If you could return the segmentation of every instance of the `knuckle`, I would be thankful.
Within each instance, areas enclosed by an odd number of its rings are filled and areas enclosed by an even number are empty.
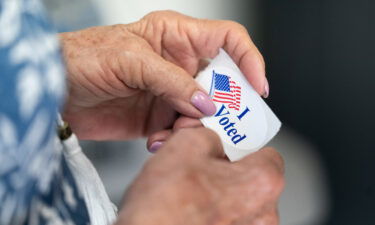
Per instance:
[[[144,16],[144,19],[167,19],[173,17],[175,17],[181,15],[181,14],[173,10],[157,10],[159,11],[154,11],[149,13]]]
[[[271,147],[266,147],[268,148],[264,148],[269,152],[269,158],[273,164],[274,164],[276,169],[277,169],[279,173],[284,174],[284,161],[280,153],[278,153],[275,149]]]
[[[162,12],[163,11],[153,11],[148,13],[142,18],[147,19],[151,19],[155,17],[159,17]]]
[[[243,25],[237,22],[229,20],[225,21],[227,27],[231,29],[233,29],[237,31],[242,33],[246,33],[246,34],[248,33],[247,28]]]
[[[281,174],[276,171],[271,169],[259,168],[257,172],[256,171],[255,183],[260,187],[259,191],[266,196],[268,196],[272,199],[277,199],[281,193],[284,187],[284,178]]]

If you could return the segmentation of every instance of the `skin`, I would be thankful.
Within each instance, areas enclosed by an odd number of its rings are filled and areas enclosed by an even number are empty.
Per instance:
[[[143,170],[126,193],[123,207],[120,213],[117,225],[159,224],[168,225],[259,225],[275,225],[279,223],[279,219],[277,211],[277,202],[284,185],[283,174],[283,162],[279,154],[271,148],[265,148],[235,163],[228,162],[224,157],[224,153],[218,136],[211,130],[204,128],[187,128],[175,132],[170,138],[146,164]]]
[[[267,148],[251,155],[238,162],[231,163],[225,158],[219,138],[210,130],[201,127],[198,119],[204,115],[191,101],[193,95],[202,89],[193,79],[207,58],[212,58],[218,54],[219,48],[224,48],[237,64],[255,89],[261,95],[268,95],[268,83],[265,77],[265,67],[263,58],[251,40],[246,30],[242,25],[230,21],[202,20],[193,18],[171,11],[162,11],[149,14],[137,22],[131,24],[89,28],[84,30],[60,34],[64,59],[66,64],[69,89],[63,117],[80,139],[105,140],[128,140],[146,136],[148,140],[148,148],[155,140],[165,143],[146,164],[143,170],[126,194],[117,224],[132,225],[151,224],[198,224],[221,225],[232,224],[269,225],[278,224],[277,202],[283,187],[283,165],[281,157],[272,149]]]
[[[193,78],[201,65],[202,59],[213,58],[221,47],[225,49],[239,66],[255,89],[262,95],[265,91],[266,80],[263,58],[251,40],[245,28],[240,24],[230,21],[201,20],[193,18],[171,11],[162,11],[149,14],[139,21],[131,24],[100,27],[95,27],[79,31],[60,34],[61,43],[68,74],[69,88],[68,100],[63,117],[70,125],[80,139],[109,140],[127,140],[150,135],[167,128],[171,128],[179,114],[192,118],[199,118],[204,115],[192,104],[190,100],[194,92],[201,89]]]

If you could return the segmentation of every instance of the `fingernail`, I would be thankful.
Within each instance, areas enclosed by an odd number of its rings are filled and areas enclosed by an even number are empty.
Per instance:
[[[150,148],[148,150],[149,152],[154,153],[163,145],[163,142],[157,141],[155,141],[155,142],[151,144]]]
[[[205,115],[209,116],[214,114],[216,111],[216,107],[208,95],[201,91],[196,91],[193,95],[191,99],[191,103],[199,110]]]
[[[264,90],[263,98],[267,98],[269,95],[269,84],[267,79],[265,79],[265,83]]]

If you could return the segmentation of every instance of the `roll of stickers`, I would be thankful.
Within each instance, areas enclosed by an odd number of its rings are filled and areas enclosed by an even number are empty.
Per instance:
[[[281,126],[281,122],[279,120],[269,107],[249,83],[243,74],[227,53],[221,49],[219,53],[210,63],[206,68],[199,73],[196,79],[199,84],[207,91],[217,107],[216,113],[212,116],[202,118],[201,121],[205,127],[212,129],[220,136],[226,154],[231,161],[236,161],[251,153],[256,152],[269,142],[278,132]]]

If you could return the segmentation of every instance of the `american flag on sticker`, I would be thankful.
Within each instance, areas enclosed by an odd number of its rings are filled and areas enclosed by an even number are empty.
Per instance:
[[[216,73],[213,69],[213,74],[211,87],[210,96],[211,96],[213,101],[221,103],[226,103],[229,108],[234,109],[238,111],[240,109],[241,95],[241,87],[236,84],[236,82],[231,80],[229,76],[222,74]]]

